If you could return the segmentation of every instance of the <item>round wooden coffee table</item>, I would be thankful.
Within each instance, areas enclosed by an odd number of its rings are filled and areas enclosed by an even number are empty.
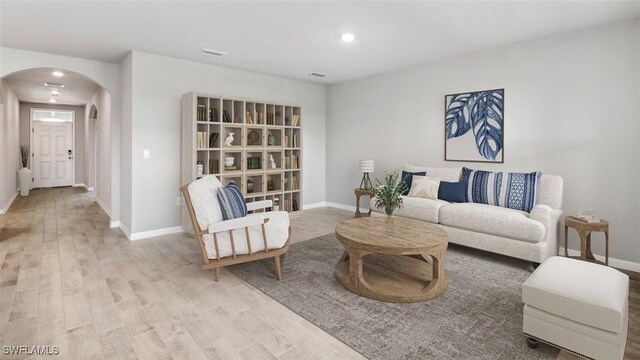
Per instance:
[[[434,299],[445,292],[448,284],[444,268],[444,260],[448,242],[446,232],[436,225],[419,221],[401,218],[393,218],[393,230],[385,229],[386,217],[373,217],[347,220],[337,224],[335,235],[345,248],[345,252],[336,266],[336,279],[344,288],[358,295],[377,300],[391,302],[419,302]]]

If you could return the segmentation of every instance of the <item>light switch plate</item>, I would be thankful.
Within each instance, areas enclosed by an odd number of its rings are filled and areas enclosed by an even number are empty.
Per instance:
[[[143,152],[143,159],[150,159],[150,149],[144,149]]]

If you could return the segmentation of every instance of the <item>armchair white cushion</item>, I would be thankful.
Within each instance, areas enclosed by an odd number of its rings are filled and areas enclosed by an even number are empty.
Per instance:
[[[268,219],[265,224],[266,241],[268,249],[279,249],[285,245],[289,237],[289,213],[282,211],[250,214],[242,218],[223,221],[220,207],[216,197],[218,190],[222,185],[214,175],[208,175],[188,185],[188,189],[198,224],[202,230],[207,229],[210,234],[203,235],[207,255],[209,259],[217,259],[214,237],[212,233],[216,233],[220,258],[231,256],[233,252],[229,231],[232,231],[236,255],[243,255],[250,254],[246,236],[248,228],[252,253],[265,250],[263,233],[261,225]],[[248,209],[255,210],[271,206],[271,201],[261,201],[248,204]]]

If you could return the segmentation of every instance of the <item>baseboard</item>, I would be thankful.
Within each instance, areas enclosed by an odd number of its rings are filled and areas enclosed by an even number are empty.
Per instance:
[[[80,183],[72,185],[72,187],[85,187],[86,189],[86,185],[83,183]]]
[[[119,223],[118,228],[124,233],[127,238],[127,239],[131,240],[131,234],[130,230],[124,225],[125,224]]]
[[[174,227],[160,229],[147,231],[134,233],[129,232],[127,237],[132,241],[149,238],[159,236],[167,235],[171,234],[180,233],[184,231],[181,225]],[[124,233],[127,234],[127,232]]]
[[[96,201],[98,204],[109,217],[111,217],[110,209],[104,205],[104,204],[100,199],[96,197]]]
[[[120,225],[120,221],[110,221],[109,227],[112,228],[118,228]]]
[[[325,206],[354,212],[356,211],[356,207],[355,206],[347,205],[336,203],[331,202],[327,202],[326,201]],[[361,211],[362,211],[366,209],[361,209]],[[367,211],[369,210],[367,209],[365,210]]]
[[[0,214],[4,214],[8,211],[10,207],[17,197],[19,193],[17,191],[9,200],[5,207],[1,209],[0,210]]]
[[[640,272],[640,263],[624,260],[609,257],[609,266],[622,269],[636,272]],[[568,254],[571,256],[580,256],[580,251],[572,249],[568,249]],[[594,255],[595,258],[601,261],[604,261],[604,255]],[[564,255],[564,247],[560,247],[559,254]]]
[[[303,210],[313,209],[315,208],[326,207],[328,203],[324,202],[319,202],[317,203],[307,204],[303,205]]]

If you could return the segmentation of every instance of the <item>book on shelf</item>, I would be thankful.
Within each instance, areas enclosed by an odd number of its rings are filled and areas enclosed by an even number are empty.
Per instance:
[[[300,120],[300,115],[293,115],[292,118],[292,126],[299,126]]]
[[[215,148],[216,140],[218,139],[219,135],[219,133],[214,133],[216,132],[212,133],[211,133],[209,137],[209,148]]]
[[[297,148],[298,147],[297,142],[297,135],[295,134],[293,134],[293,148]]]
[[[227,110],[223,110],[223,122],[228,123],[232,123],[231,118]]]
[[[207,132],[205,131],[198,131],[197,134],[197,148],[201,149],[203,148],[207,148],[208,143],[207,136]]]
[[[289,142],[289,138],[288,135],[284,135],[284,141],[285,147],[289,147],[290,146]]]
[[[246,123],[249,124],[253,124],[253,119],[252,121],[251,113],[248,111],[246,111]]]
[[[230,171],[237,170],[237,167],[235,166],[225,166],[225,171]]]
[[[292,178],[292,190],[299,190],[299,186],[297,177],[295,174]]]
[[[285,159],[285,169],[291,169],[291,158],[290,156],[286,156]]]
[[[198,105],[197,108],[197,121],[205,121],[205,106],[203,105]]]
[[[209,162],[209,172],[210,174],[214,174],[218,173],[218,167],[219,163],[217,159],[211,159]]]
[[[266,125],[273,125],[275,124],[274,119],[274,113],[267,113],[266,120]]]
[[[297,155],[293,154],[291,154],[291,169],[297,169],[299,168],[298,157]]]
[[[209,109],[209,121],[212,122],[217,122],[218,120],[217,108],[211,107]]]
[[[591,215],[575,215],[574,218],[575,218],[578,220],[588,223],[598,223],[602,220]]]

